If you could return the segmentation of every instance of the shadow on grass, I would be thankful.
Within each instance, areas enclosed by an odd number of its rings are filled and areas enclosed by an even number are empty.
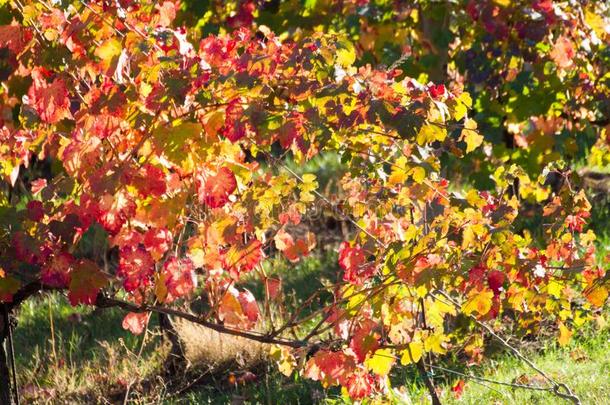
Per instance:
[[[135,350],[141,341],[141,337],[136,336],[123,329],[121,325],[125,312],[118,309],[97,310],[82,306],[72,307],[67,301],[65,297],[57,293],[52,293],[36,297],[25,302],[19,309],[17,326],[14,332],[16,363],[19,367],[30,367],[38,354],[46,361],[69,361],[75,364],[80,362],[96,360],[103,352],[100,342],[122,342],[128,350]],[[152,317],[150,327],[156,327],[156,317]],[[53,359],[54,354],[57,358]]]
[[[267,262],[265,267],[268,277],[281,277],[283,293],[287,295],[288,310],[293,310],[297,308],[302,309],[302,315],[306,316],[314,309],[323,307],[332,300],[332,294],[325,290],[325,285],[332,284],[337,280],[339,272],[337,253],[332,250],[322,250],[296,263],[291,263],[278,255]],[[261,281],[257,278],[244,283],[244,287],[248,288],[260,303],[264,298],[264,290]],[[301,308],[302,303],[318,291],[321,292],[308,308]]]

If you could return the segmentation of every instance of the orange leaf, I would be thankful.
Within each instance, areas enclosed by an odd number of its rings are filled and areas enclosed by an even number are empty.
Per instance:
[[[491,290],[487,289],[482,291],[472,290],[468,299],[462,306],[462,310],[467,316],[475,312],[480,316],[487,314],[490,310],[492,306],[492,299],[494,294]]]
[[[598,285],[586,293],[586,297],[591,304],[597,307],[602,307],[605,303],[608,298],[609,294],[607,287],[603,285]]]
[[[35,68],[32,72],[33,83],[28,92],[28,97],[30,105],[36,110],[42,121],[53,124],[58,122],[65,118],[73,118],[70,109],[70,101],[68,95],[68,91],[63,79],[55,78],[49,85],[43,76],[42,70]]]
[[[563,346],[567,345],[570,341],[573,334],[573,332],[568,329],[563,323],[559,323],[559,336],[558,341],[561,346]]]
[[[253,239],[246,245],[233,245],[228,251],[225,256],[225,264],[227,269],[234,278],[238,278],[241,272],[249,272],[260,262],[263,257],[262,244],[259,240]]]
[[[575,53],[573,44],[570,39],[564,36],[560,36],[556,41],[553,49],[550,54],[551,57],[558,67],[564,69],[572,66]]]

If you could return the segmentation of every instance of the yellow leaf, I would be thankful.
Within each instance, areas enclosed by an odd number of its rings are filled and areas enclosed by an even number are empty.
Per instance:
[[[316,190],[318,186],[318,182],[316,180],[316,175],[307,173],[302,176],[302,182],[299,186],[300,192],[300,201],[305,203],[312,202],[316,199],[315,198],[312,191]]]
[[[429,124],[421,127],[416,137],[416,140],[419,145],[423,145],[437,141],[443,141],[446,137],[447,133],[445,129],[438,125],[433,124]]]
[[[302,175],[302,179],[304,184],[313,184],[316,180],[316,176],[315,174],[307,173]]]
[[[401,359],[401,365],[407,365],[413,363],[417,363],[421,358],[423,354],[423,346],[422,342],[414,342],[409,343],[409,344],[406,350],[404,350]]]
[[[422,284],[416,288],[416,294],[419,298],[423,298],[428,294],[428,290],[424,284]]]
[[[564,285],[555,280],[551,280],[547,286],[547,290],[548,294],[556,298],[560,298],[563,290]]]
[[[484,225],[479,223],[473,223],[475,224],[465,226],[463,233],[462,245],[462,249],[466,249],[472,246],[476,246],[477,240],[485,235],[486,229]]]
[[[561,346],[565,346],[566,345],[570,342],[573,332],[568,329],[563,323],[560,323],[559,326],[560,335],[559,336],[558,341]]]
[[[607,26],[605,22],[603,17],[599,15],[593,10],[587,9],[585,12],[585,20],[590,27],[595,31],[596,35],[600,38],[604,38],[607,33]]]
[[[121,44],[117,39],[111,38],[106,41],[100,46],[96,48],[95,52],[95,56],[101,59],[101,63],[104,70],[108,70],[112,65],[117,57],[121,54]]]
[[[582,244],[588,244],[594,242],[597,238],[595,234],[592,230],[588,230],[586,233],[582,233],[580,236],[580,240]]]
[[[467,92],[463,92],[458,98],[461,102],[469,108],[473,107],[472,106],[472,99],[469,93]]]
[[[486,202],[481,196],[480,198],[478,191],[475,189],[469,190],[465,197],[466,201],[472,206],[479,208],[482,208],[486,203]]]
[[[419,166],[417,166],[412,168],[410,173],[412,178],[416,183],[421,184],[425,178],[426,174],[425,169]]]
[[[346,40],[341,40],[337,42],[336,58],[336,62],[343,67],[347,67],[352,66],[356,59],[356,54],[355,49],[353,45],[350,41]]]
[[[152,134],[153,141],[160,151],[171,161],[182,168],[186,172],[192,171],[195,165],[194,159],[198,156],[194,156],[193,149],[200,153],[204,151],[206,146],[201,135],[202,133],[202,126],[198,123],[178,123],[178,125],[171,127],[160,127],[154,130]]]
[[[454,108],[453,116],[456,121],[458,121],[462,119],[466,114],[468,109],[467,108],[463,103],[457,102]]]
[[[476,132],[477,127],[477,123],[472,119],[468,119],[465,121],[464,128],[461,134],[461,138],[466,142],[467,146],[466,153],[469,153],[473,151],[481,145],[484,139],[484,137]]]
[[[369,370],[376,374],[380,376],[384,376],[388,375],[395,361],[395,359],[390,349],[379,349],[370,357],[365,361],[365,364]]]
[[[202,267],[205,263],[205,253],[203,249],[199,247],[192,247],[194,248],[190,248],[187,254],[188,256],[196,267]]]
[[[403,184],[406,180],[408,176],[405,170],[401,168],[393,168],[390,177],[388,178],[388,182],[393,185],[399,184]]]
[[[472,100],[469,93],[465,92],[458,97],[456,104],[454,108],[454,119],[458,121],[465,117],[468,109],[472,107]]]
[[[293,355],[288,348],[284,347],[277,346],[273,346],[270,351],[271,358],[275,360],[278,365],[278,368],[281,373],[288,377],[290,376],[297,365],[296,360]]]
[[[205,115],[203,121],[203,127],[205,131],[206,136],[213,139],[217,137],[218,132],[222,127],[225,123],[225,112],[219,109],[210,112]]]
[[[428,337],[424,339],[424,347],[425,351],[430,352],[441,354],[446,354],[446,349],[442,345],[445,340],[445,336],[441,334],[435,334]]]
[[[456,315],[456,308],[452,305],[442,301],[438,300],[426,300],[425,303],[427,321],[429,326],[434,328],[435,327],[441,329],[445,323],[445,319],[447,314]]]
[[[471,315],[474,311],[480,316],[487,314],[490,310],[492,305],[493,292],[488,289],[483,291],[472,291],[468,300],[462,305],[462,311],[467,315]]]

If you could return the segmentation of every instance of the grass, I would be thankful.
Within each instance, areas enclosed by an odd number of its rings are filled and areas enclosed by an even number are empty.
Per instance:
[[[136,378],[141,378],[152,372],[161,365],[165,352],[158,336],[150,336],[139,359],[136,354],[140,348],[142,338],[123,330],[120,323],[124,314],[118,310],[95,311],[85,307],[72,307],[62,295],[49,294],[26,301],[19,310],[17,327],[14,332],[16,365],[21,396],[28,403],[53,403],[80,402],[108,396],[111,391],[120,391]],[[151,327],[155,326],[156,318],[152,318]]]
[[[606,332],[596,336],[589,336],[566,348],[553,348],[543,353],[528,356],[541,369],[558,382],[565,382],[581,400],[585,404],[599,404],[606,403],[610,397],[610,358],[607,354],[610,350],[610,334]],[[487,383],[481,384],[471,380],[466,383],[463,395],[458,401],[445,384],[443,399],[444,403],[469,404],[493,403],[504,404],[552,404],[571,403],[550,393],[511,388]],[[497,360],[489,362],[484,368],[482,375],[490,379],[507,382],[519,381],[529,384],[543,384],[537,377],[537,373],[515,357],[505,356]]]
[[[285,377],[274,370],[270,369],[268,373],[255,383],[236,387],[220,392],[211,387],[201,387],[179,398],[167,398],[163,403],[168,405],[189,404],[211,404],[216,405],[237,403],[242,404],[288,404],[303,405],[324,403],[339,397],[338,389],[324,390],[319,383],[308,380],[290,379]]]

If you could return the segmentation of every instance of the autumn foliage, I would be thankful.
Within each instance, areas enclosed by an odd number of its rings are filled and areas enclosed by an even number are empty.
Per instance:
[[[603,2],[505,1],[460,1],[443,10],[432,2],[308,1],[303,9],[286,2],[247,1],[215,2],[197,26],[193,2],[72,1],[52,2],[24,0],[5,4],[0,29],[1,81],[0,177],[6,186],[0,195],[0,300],[8,303],[28,284],[66,291],[71,304],[97,305],[102,298],[126,301],[143,310],[127,314],[122,326],[137,334],[145,329],[153,307],[182,309],[195,299],[205,302],[196,314],[201,320],[277,344],[273,354],[284,374],[298,372],[327,386],[340,384],[354,400],[385,393],[391,368],[419,362],[422,356],[461,352],[473,363],[482,360],[484,338],[475,321],[532,335],[543,325],[556,325],[561,343],[596,313],[608,299],[608,277],[588,224],[591,206],[569,164],[584,153],[598,165],[609,164],[609,129],[597,121],[608,112],[608,19],[602,16]],[[323,207],[353,228],[352,237],[337,248],[339,269],[330,304],[314,310],[314,330],[299,327],[312,316],[298,313],[279,321],[270,308],[285,305],[280,280],[266,275],[264,264],[269,256],[282,255],[293,264],[310,254],[316,245],[314,232],[295,232],[314,207]],[[301,163],[326,152],[338,154],[347,169],[334,196],[325,195],[313,173],[296,173],[286,161]],[[534,234],[520,225],[519,219],[534,209],[542,221]],[[258,298],[243,285],[245,281],[262,284],[264,296]],[[286,26],[290,13],[301,14],[302,27]],[[200,32],[201,25],[216,27],[214,33]],[[551,185],[551,174],[562,180]]]

